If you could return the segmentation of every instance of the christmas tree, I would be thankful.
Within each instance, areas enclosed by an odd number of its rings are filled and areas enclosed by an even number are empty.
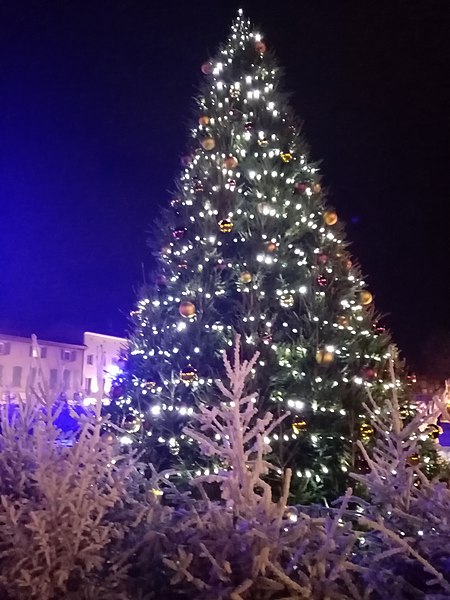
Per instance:
[[[370,292],[366,288],[359,267],[349,253],[344,230],[333,207],[327,201],[318,166],[309,159],[300,128],[283,91],[279,65],[262,37],[239,11],[228,40],[215,57],[202,64],[203,81],[188,146],[173,196],[155,227],[151,243],[158,267],[152,286],[147,284],[132,316],[131,346],[124,371],[113,388],[110,412],[121,413],[128,433],[121,439],[125,443],[137,442],[145,458],[159,467],[180,463],[198,470],[194,441],[182,433],[196,404],[207,396],[210,403],[216,378],[223,375],[220,355],[238,332],[248,353],[261,352],[254,370],[254,387],[260,391],[259,409],[273,412],[277,417],[289,412],[270,439],[280,474],[285,467],[292,467],[294,488],[310,498],[331,497],[343,489],[348,471],[358,458],[357,439],[367,440],[374,433],[364,414],[365,386],[370,386],[374,397],[389,384],[384,381],[390,336],[377,323]]]

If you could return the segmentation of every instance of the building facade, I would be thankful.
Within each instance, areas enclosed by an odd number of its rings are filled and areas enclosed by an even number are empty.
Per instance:
[[[39,391],[41,386],[47,385],[50,393],[55,398],[63,393],[70,400],[89,397],[96,398],[109,390],[112,378],[120,369],[118,356],[121,350],[126,348],[127,339],[89,332],[85,332],[83,338],[84,344],[72,344],[36,339],[35,335],[30,338],[9,335],[0,333],[0,399],[4,401],[20,397],[24,398],[31,389]]]

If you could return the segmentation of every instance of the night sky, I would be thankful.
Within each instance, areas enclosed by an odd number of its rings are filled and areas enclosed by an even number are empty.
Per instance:
[[[0,331],[78,342],[84,329],[123,335],[142,274],[150,265],[145,241],[160,206],[168,201],[185,143],[193,95],[200,78],[200,65],[225,37],[239,5],[262,30],[286,70],[286,81],[296,113],[304,120],[304,131],[314,159],[319,159],[332,202],[347,225],[353,252],[360,260],[379,309],[411,364],[420,369],[422,344],[435,331],[450,329],[449,289],[450,117],[450,6],[448,1],[415,0],[297,0],[289,2],[140,1],[1,1],[0,5],[1,89],[0,134]]]

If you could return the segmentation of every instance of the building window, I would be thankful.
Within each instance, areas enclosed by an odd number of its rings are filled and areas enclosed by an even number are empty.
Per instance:
[[[35,346],[30,346],[29,355],[30,357],[37,358],[46,358],[47,356],[47,348],[45,347],[39,348],[41,347]]]
[[[0,342],[0,355],[6,355],[10,354],[11,348],[11,346],[10,342]]]
[[[76,351],[64,350],[62,350],[61,353],[61,357],[63,361],[72,361],[72,362],[76,360]]]
[[[58,373],[57,369],[50,369],[49,384],[49,386],[51,390],[55,390],[57,386],[58,380]]]
[[[91,394],[92,384],[92,378],[85,378],[85,390],[86,394]]]
[[[63,385],[65,390],[67,390],[69,387],[70,389],[70,372],[68,369],[64,369],[63,374]]]
[[[15,387],[19,387],[21,386],[22,368],[23,367],[18,366],[14,366],[13,369],[12,382],[12,386]]]
[[[93,354],[89,354],[88,356],[87,354],[87,364],[89,365],[93,365],[94,363],[94,356]]]

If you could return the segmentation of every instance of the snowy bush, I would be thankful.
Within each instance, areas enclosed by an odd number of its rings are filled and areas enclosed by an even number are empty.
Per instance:
[[[55,424],[60,413],[48,401],[44,389],[42,394],[34,392],[17,406],[5,405],[1,407],[0,456],[0,598],[9,600],[34,599],[39,600],[97,598],[126,598],[123,592],[126,579],[127,552],[131,547],[139,524],[149,519],[154,508],[151,502],[138,503],[138,476],[133,460],[115,459],[113,445],[101,435],[102,422],[98,405],[92,415],[79,418],[79,430],[64,439]]]

